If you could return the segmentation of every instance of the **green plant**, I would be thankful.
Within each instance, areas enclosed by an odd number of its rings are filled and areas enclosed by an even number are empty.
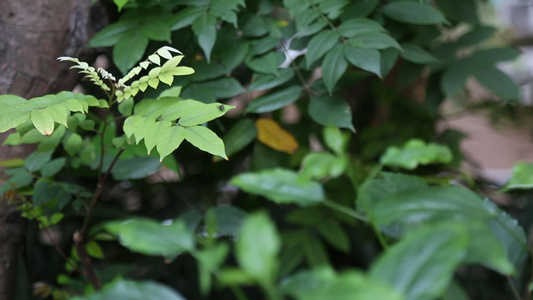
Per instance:
[[[64,57],[106,93],[108,100],[66,92],[27,100],[11,95],[0,95],[0,118],[0,132],[16,127],[6,144],[38,143],[37,151],[23,161],[10,161],[9,180],[1,191],[19,204],[25,218],[36,219],[41,228],[62,224],[65,217],[79,221],[71,253],[67,256],[59,243],[54,245],[67,262],[54,284],[42,286],[37,293],[61,299],[75,295],[79,299],[184,299],[208,298],[221,299],[467,299],[467,290],[474,298],[477,292],[462,287],[470,277],[455,271],[482,264],[484,275],[509,279],[494,292],[501,298],[520,298],[529,281],[524,266],[529,255],[525,230],[508,214],[489,200],[459,167],[462,157],[458,147],[459,135],[450,131],[440,134],[435,131],[440,106],[449,96],[468,96],[465,83],[471,75],[509,106],[519,98],[517,85],[494,66],[497,62],[514,59],[519,53],[511,47],[485,48],[480,44],[496,31],[480,23],[476,8],[478,1],[437,0],[433,1],[325,0],[246,1],[204,0],[114,1],[123,12],[118,20],[95,35],[91,47],[112,47],[113,62],[125,76],[118,81],[106,70],[98,70],[73,58]],[[133,215],[112,205],[133,195],[148,206],[166,199],[162,209],[144,208]],[[521,164],[506,189],[530,188],[530,168]],[[182,175],[178,183],[142,180],[163,167]],[[179,147],[183,140],[216,157],[211,161],[204,154]],[[239,112],[217,120],[236,105]],[[452,31],[466,28],[467,32],[454,39]],[[112,178],[116,183],[111,191],[103,185]],[[88,184],[78,179],[94,177],[97,182]],[[146,51],[158,50],[139,63]],[[95,204],[104,196],[112,202]],[[65,171],[76,174],[75,178],[65,178]],[[189,68],[177,65],[186,58]],[[127,267],[118,267],[113,261],[122,261]],[[171,40],[173,48],[159,44]],[[211,128],[201,125],[215,119]],[[160,81],[172,87],[160,88]]]

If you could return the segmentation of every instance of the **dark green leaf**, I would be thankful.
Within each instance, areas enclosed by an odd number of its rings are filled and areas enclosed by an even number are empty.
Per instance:
[[[221,62],[225,67],[226,73],[230,73],[232,71],[238,66],[243,63],[248,53],[249,49],[249,44],[240,40],[235,40],[221,55]]]
[[[326,219],[320,222],[318,226],[318,230],[323,239],[329,243],[330,245],[343,252],[348,253],[350,249],[350,239],[347,233],[339,223],[331,219]]]
[[[464,61],[458,61],[450,65],[444,72],[441,79],[441,86],[442,90],[446,96],[451,96],[455,94],[461,90],[466,84],[467,79],[471,72],[469,68],[464,65]]]
[[[414,300],[423,299],[434,299],[441,296],[452,279],[454,272],[466,255],[466,249],[468,242],[468,236],[461,227],[445,224],[445,226],[431,227],[424,227],[410,233],[399,242],[385,252],[371,267],[370,274],[373,278],[389,284],[398,291],[406,295],[406,299]]]
[[[408,61],[419,64],[430,64],[439,62],[438,59],[433,56],[420,46],[414,44],[402,43],[401,46],[403,48],[404,52],[401,53],[401,56]]]
[[[204,13],[205,9],[204,7],[196,7],[188,7],[180,11],[171,18],[169,22],[170,28],[172,31],[177,30],[190,25],[201,15]]]
[[[367,33],[375,33],[386,32],[382,25],[372,20],[365,18],[355,18],[342,22],[338,28],[338,32],[344,37],[349,38],[353,37],[358,34]]]
[[[469,32],[463,35],[458,39],[456,43],[462,47],[467,47],[476,45],[484,41],[492,36],[496,31],[496,29],[492,27],[482,26],[480,27],[476,27]]]
[[[46,165],[51,159],[51,154],[52,156],[53,151],[49,151],[45,152],[34,152],[27,157],[24,161],[24,166],[28,171],[33,172],[39,171],[42,167]]]
[[[464,22],[472,24],[479,24],[480,22],[478,15],[477,8],[477,0],[437,0],[438,7],[439,7],[449,20],[455,22],[455,23]]]
[[[343,20],[350,20],[354,18],[366,17],[373,12],[380,2],[379,0],[361,0],[354,3],[352,3],[347,7],[345,8],[344,13],[341,17]]]
[[[350,107],[343,98],[337,96],[319,95],[321,96],[312,97],[308,109],[308,113],[315,122],[325,126],[332,126],[349,129],[355,132],[352,122],[352,115]]]
[[[333,48],[337,43],[339,39],[338,33],[331,30],[325,30],[312,37],[307,47],[307,51],[305,55],[306,59],[307,67],[309,68],[313,62],[319,59],[325,54]]]
[[[139,30],[149,39],[157,41],[163,41],[170,42],[171,34],[169,25],[164,21],[162,17],[159,18],[150,16],[148,20],[143,23]]]
[[[251,143],[256,138],[257,134],[257,130],[254,123],[251,119],[246,118],[241,120],[236,124],[226,133],[222,139],[226,148],[226,154],[230,157]]]
[[[497,95],[507,100],[517,101],[520,99],[520,95],[519,86],[507,75],[495,67],[491,66],[486,66],[484,67],[476,67],[473,71],[474,75],[481,84],[493,92]]]
[[[502,47],[504,48],[492,48],[480,50],[476,52],[470,57],[467,59],[468,63],[484,67],[500,62],[513,60],[517,58],[520,54],[519,50],[515,48],[508,48]]]
[[[119,21],[108,26],[94,35],[89,44],[89,47],[102,47],[113,46],[119,42],[123,38],[132,34],[138,27],[138,22],[134,21]]]
[[[373,73],[380,77],[381,77],[381,55],[379,51],[374,49],[368,49],[358,48],[351,45],[346,45],[344,49],[344,54],[347,60],[354,66]]]
[[[273,169],[254,173],[244,173],[237,176],[232,179],[231,184],[236,185],[248,193],[261,195],[277,203],[295,203],[303,206],[316,204],[324,200],[324,192],[322,187],[319,183],[305,179],[293,171],[282,169]]]
[[[152,157],[137,157],[132,159],[121,160],[117,161],[112,170],[112,175],[115,180],[142,179],[156,172],[161,168],[161,164],[158,158]]]
[[[291,68],[286,69],[282,69],[278,71],[279,75],[260,75],[252,82],[248,88],[248,90],[252,91],[257,90],[267,90],[278,86],[287,82],[293,78],[295,74],[294,70]]]
[[[385,15],[394,20],[405,23],[423,25],[429,25],[441,23],[449,23],[442,14],[442,13],[435,8],[430,4],[426,4],[416,1],[396,1],[386,5],[384,8]]]
[[[202,48],[208,63],[210,62],[211,55],[211,51],[215,43],[217,32],[215,27],[217,19],[213,16],[206,13],[195,19],[192,25],[192,29],[194,33],[197,37],[199,45]]]
[[[270,74],[278,76],[278,66],[283,62],[282,60],[283,54],[279,52],[270,52],[266,54],[258,57],[250,58],[246,58],[245,62],[248,67],[254,71],[259,73]]]
[[[239,81],[232,77],[228,77],[226,78],[222,78],[212,81],[195,84],[199,89],[206,90],[211,90],[217,99],[226,98],[230,98],[236,96],[245,92],[244,88],[242,86]]]
[[[52,176],[56,174],[62,169],[66,162],[66,158],[59,158],[51,161],[44,165],[40,170],[42,176],[44,177],[48,177]]]
[[[246,113],[259,113],[270,112],[281,108],[287,105],[296,101],[299,97],[303,89],[299,86],[290,86],[290,87],[274,92],[267,94],[256,99],[249,103],[246,109]]]
[[[214,217],[217,234],[226,235],[237,237],[240,230],[243,222],[247,215],[245,212],[233,206],[218,206],[209,210],[207,214],[212,213]]]
[[[119,40],[113,49],[113,60],[118,68],[123,74],[127,74],[130,69],[138,62],[141,60],[148,44],[148,38],[138,31],[136,31],[128,34]]]
[[[349,39],[349,45],[356,47],[362,48],[375,49],[380,49],[395,48],[401,50],[402,48],[395,39],[384,33],[374,32],[367,32],[365,33],[360,33],[356,35]]]
[[[395,222],[399,222],[403,224],[418,224],[425,221],[456,219],[463,220],[475,219],[480,220],[489,220],[493,214],[485,209],[481,198],[476,194],[468,190],[457,187],[441,186],[443,187],[433,187],[403,191],[381,200],[371,211],[377,223],[385,225]]]
[[[332,94],[334,88],[339,79],[341,78],[345,71],[348,65],[348,63],[344,56],[344,47],[341,45],[337,45],[326,55],[323,61],[322,66],[322,71],[323,81],[330,94]]]

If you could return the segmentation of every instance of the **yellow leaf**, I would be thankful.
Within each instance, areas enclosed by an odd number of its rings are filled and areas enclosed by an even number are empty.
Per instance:
[[[258,119],[255,123],[258,133],[258,140],[268,146],[274,149],[279,151],[284,152],[291,154],[295,152],[298,148],[298,143],[293,136],[293,135],[281,128],[278,123],[270,119],[263,119]]]

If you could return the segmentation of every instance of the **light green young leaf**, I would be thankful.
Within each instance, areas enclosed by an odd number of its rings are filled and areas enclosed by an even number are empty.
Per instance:
[[[512,175],[508,182],[502,189],[502,191],[506,191],[518,189],[529,189],[533,188],[533,163],[525,162],[519,162],[514,165],[512,172]]]
[[[113,0],[113,2],[117,5],[118,9],[119,13],[125,4],[126,5],[129,0]]]
[[[261,195],[279,204],[290,203],[294,203],[303,206],[312,205],[324,201],[325,197],[322,186],[318,183],[304,178],[292,171],[283,169],[273,169],[254,173],[246,173],[238,175],[232,179],[231,184],[235,185],[247,192],[253,194]]]
[[[277,270],[277,256],[281,247],[281,242],[274,223],[265,212],[260,212],[249,216],[245,220],[240,231],[236,246],[236,257],[241,267],[248,275],[264,284],[273,282],[275,273]]]
[[[341,77],[344,73],[348,65],[348,63],[343,54],[345,48],[341,45],[337,45],[326,55],[323,61],[322,65],[323,81],[327,89],[331,95],[336,84]]]
[[[349,134],[342,132],[339,128],[331,126],[326,126],[323,130],[323,136],[326,146],[339,156],[345,153],[348,144],[349,138]]]
[[[435,9],[431,4],[427,4],[416,1],[396,1],[385,5],[384,10],[385,15],[390,18],[397,21],[411,24],[424,25],[430,25],[442,23],[449,24],[449,23],[439,10]]]
[[[32,110],[30,116],[31,116],[31,120],[34,125],[39,132],[44,135],[47,136],[51,135],[54,130],[54,121],[52,117],[48,111],[44,109],[42,110]],[[66,109],[65,112],[66,114]]]
[[[311,152],[303,159],[301,169],[301,175],[306,178],[311,179],[321,179],[327,176],[335,178],[341,175],[344,171],[347,165],[347,160],[343,157],[339,156],[339,157],[327,152]]]
[[[380,159],[381,163],[387,166],[400,167],[410,170],[414,169],[419,165],[425,165],[438,162],[446,164],[451,162],[453,158],[450,150],[445,146],[439,145],[432,143],[427,144],[421,140],[413,139],[405,143],[403,147],[399,148],[394,146],[390,146]]]
[[[185,139],[194,146],[201,150],[209,153],[215,155],[219,156],[227,160],[228,159],[225,153],[224,145],[222,140],[212,131],[206,127],[200,126],[194,126],[192,127],[187,127],[185,131]]]
[[[185,128],[178,126],[172,126],[167,130],[162,133],[158,138],[157,146],[156,147],[158,152],[160,156],[160,161],[171,153],[179,147],[185,137]]]
[[[88,255],[94,258],[101,259],[105,258],[105,255],[102,248],[101,247],[96,241],[91,241],[86,244],[86,250]]]

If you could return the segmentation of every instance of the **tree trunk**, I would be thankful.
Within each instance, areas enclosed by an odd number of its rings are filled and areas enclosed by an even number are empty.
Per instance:
[[[77,77],[74,72],[68,71],[68,64],[59,64],[56,58],[63,55],[78,57],[81,51],[85,48],[91,33],[89,17],[91,0],[0,0],[0,94],[15,94],[28,99],[50,93],[56,93],[63,90],[71,90],[76,81]],[[25,231],[24,222],[14,207],[2,197],[0,201],[0,299],[13,299],[13,295],[16,277],[16,267],[21,244]],[[11,158],[24,157],[34,149],[30,146],[17,147],[1,146],[0,151],[0,161]],[[0,134],[0,144],[5,140],[7,133]]]

